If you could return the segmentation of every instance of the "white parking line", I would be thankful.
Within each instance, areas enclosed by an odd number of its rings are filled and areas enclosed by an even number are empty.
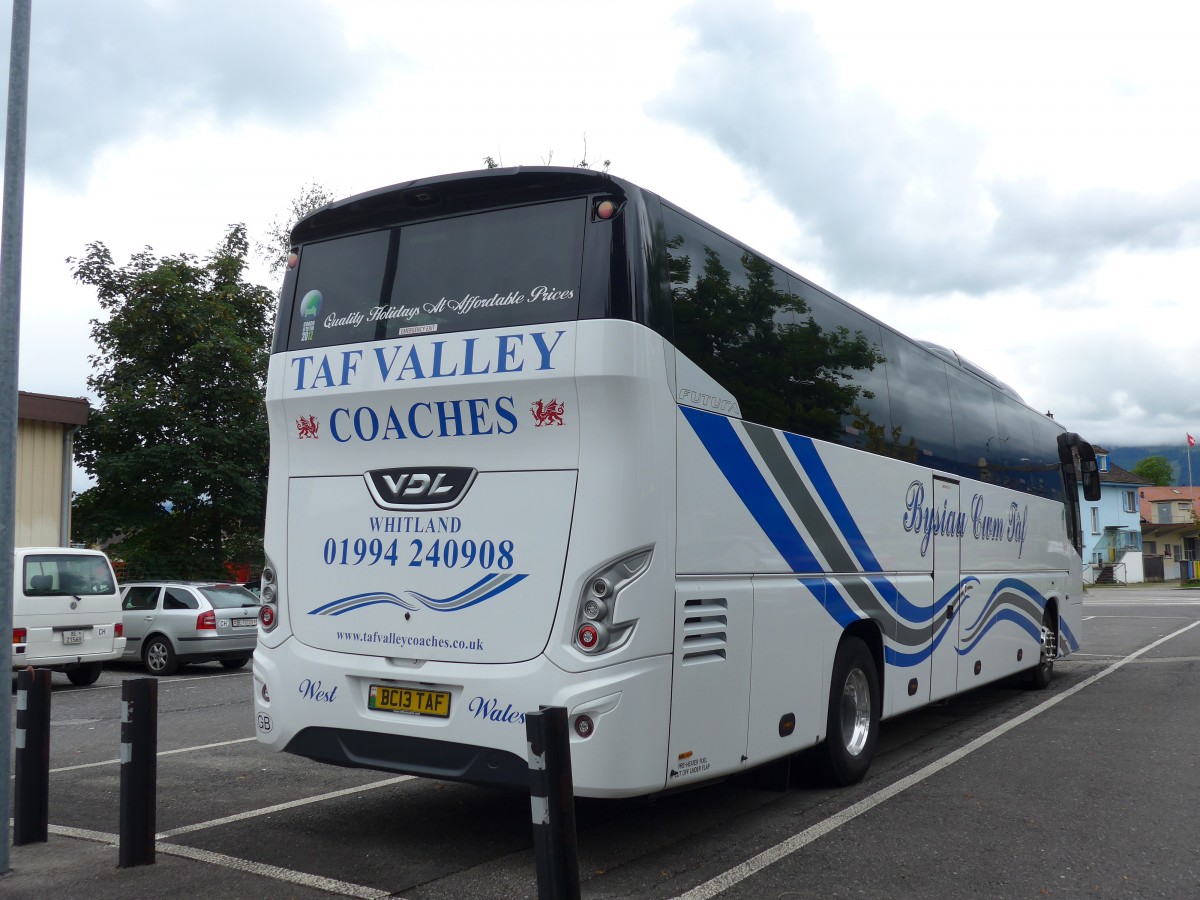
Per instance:
[[[374,790],[410,780],[415,776],[399,776],[368,784],[327,793],[271,806],[174,829],[156,834],[156,839],[167,839],[183,834],[257,817],[348,795]]]
[[[228,746],[255,741],[255,737],[245,738],[175,749],[173,750],[159,751],[155,756],[162,757]],[[50,773],[56,773],[119,764],[120,760],[116,758],[106,760],[49,769]]]
[[[248,670],[216,674],[185,676],[175,676],[158,680],[160,686],[167,688],[176,684],[200,680],[206,681],[223,678],[240,677],[250,677],[252,673]],[[119,690],[126,679],[121,681],[107,684],[96,684],[85,686],[54,686],[54,693],[68,693],[84,691]],[[131,675],[130,677],[154,677],[149,675],[138,676]]]
[[[389,892],[352,883],[292,870],[195,848],[155,840],[155,852],[175,856],[252,874],[300,886],[322,890],[335,895],[373,900],[379,900],[393,896]],[[119,835],[61,826],[49,825],[49,832],[57,835],[96,842],[118,847],[120,843]]]
[[[794,853],[821,837],[848,823],[882,803],[934,775],[1015,728],[1030,720],[1164,643],[1200,625],[1199,620],[1162,638],[1119,660],[1100,672],[979,737],[955,751],[841,811],[681,895],[677,900],[707,900],[740,883],[760,871]]]

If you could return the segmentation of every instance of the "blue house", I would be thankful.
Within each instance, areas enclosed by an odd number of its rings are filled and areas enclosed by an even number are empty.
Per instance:
[[[1145,580],[1142,552],[1141,524],[1139,510],[1139,488],[1151,485],[1146,480],[1110,462],[1107,450],[1094,446],[1101,485],[1100,501],[1085,501],[1080,487],[1081,522],[1084,542],[1084,583],[1139,583]]]

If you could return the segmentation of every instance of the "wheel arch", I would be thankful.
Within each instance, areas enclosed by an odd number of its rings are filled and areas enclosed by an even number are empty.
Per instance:
[[[141,639],[139,650],[139,654],[144,654],[144,649],[156,638],[161,638],[169,644],[174,652],[178,652],[174,643],[166,632],[155,630],[150,632]]]
[[[845,628],[839,641],[839,645],[850,637],[857,637],[865,643],[872,655],[875,665],[877,677],[877,688],[881,699],[886,696],[885,691],[884,639],[882,626],[873,619],[866,618],[855,621]]]

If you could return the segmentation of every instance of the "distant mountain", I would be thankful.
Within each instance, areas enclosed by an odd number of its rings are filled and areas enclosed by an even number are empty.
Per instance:
[[[1106,446],[1111,462],[1124,469],[1131,471],[1138,462],[1150,456],[1162,456],[1172,464],[1174,474],[1173,485],[1188,485],[1188,448],[1182,440],[1179,445],[1141,446],[1124,447]],[[1193,483],[1200,483],[1200,446],[1191,449]]]

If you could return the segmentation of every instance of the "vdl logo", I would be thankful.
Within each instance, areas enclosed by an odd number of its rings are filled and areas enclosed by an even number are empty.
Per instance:
[[[365,475],[367,486],[376,504],[385,509],[409,509],[432,510],[446,509],[457,505],[465,495],[476,477],[477,470],[466,467],[438,467],[434,468],[396,468],[368,471]]]

